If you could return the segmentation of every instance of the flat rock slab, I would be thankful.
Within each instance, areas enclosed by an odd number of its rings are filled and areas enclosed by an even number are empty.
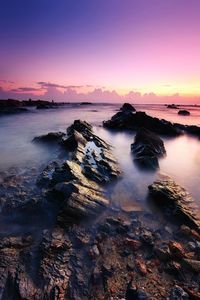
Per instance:
[[[167,214],[173,216],[178,217],[180,221],[189,226],[199,231],[200,233],[200,215],[198,207],[195,204],[191,195],[182,187],[170,179],[166,180],[160,180],[156,181],[147,188],[149,188],[149,192],[151,196],[156,202],[165,212]]]

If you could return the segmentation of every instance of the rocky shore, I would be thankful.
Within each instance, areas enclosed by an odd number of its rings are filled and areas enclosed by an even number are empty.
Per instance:
[[[57,158],[41,169],[34,169],[21,173],[17,170],[0,173],[1,238],[0,243],[0,299],[16,299],[37,300],[58,299],[83,300],[92,299],[122,300],[159,299],[179,300],[184,299],[200,299],[199,283],[200,265],[200,216],[191,195],[170,177],[159,175],[156,181],[149,186],[147,201],[159,209],[154,210],[147,208],[124,210],[112,197],[115,184],[123,178],[123,171],[114,154],[112,146],[95,134],[91,125],[85,121],[77,120],[64,132],[53,132],[34,138],[33,142],[39,144],[57,145],[59,150]],[[126,105],[109,121],[103,124],[109,128],[138,130],[131,147],[134,159],[133,163],[138,163],[148,168],[158,169],[159,159],[166,155],[164,143],[158,134],[167,134],[175,136],[185,130],[172,123],[153,118],[143,113],[135,112],[131,106]]]

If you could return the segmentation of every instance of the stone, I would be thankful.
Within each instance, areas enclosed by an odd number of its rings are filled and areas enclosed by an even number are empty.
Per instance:
[[[182,245],[179,243],[175,241],[170,241],[169,244],[169,248],[171,253],[174,258],[178,258],[179,259],[184,257],[185,255],[185,251]]]
[[[158,162],[158,158],[162,157],[166,155],[166,152],[163,141],[155,134],[144,128],[141,128],[137,133],[135,137],[135,140],[133,144],[131,144],[131,149],[132,153],[134,156],[134,160],[140,167],[152,169],[157,169],[159,166]]]
[[[49,132],[48,134],[42,135],[34,138],[33,141],[33,142],[42,143],[56,143],[61,142],[61,141],[63,137],[64,135],[65,137],[65,133],[61,132]]]
[[[172,288],[170,292],[170,296],[169,299],[172,300],[189,300],[189,296],[181,287],[177,286],[176,286]]]
[[[186,116],[190,115],[190,112],[186,110],[179,110],[178,113],[180,115]]]
[[[172,123],[168,121],[162,119],[162,120],[159,119],[148,115],[144,112],[136,112],[134,113],[130,111],[125,111],[127,112],[120,111],[111,118],[111,120],[105,121],[103,122],[103,126],[110,129],[119,130],[129,130],[134,131],[143,128],[145,128],[155,133],[164,135],[169,136],[176,136],[181,134],[181,130]]]
[[[128,111],[135,112],[136,111],[134,107],[129,103],[124,103],[120,109],[120,110],[125,112]]]
[[[161,180],[156,181],[148,187],[149,189],[149,193],[151,197],[161,208],[168,216],[173,216],[177,218],[182,223],[200,232],[200,215],[198,207],[195,204],[190,194],[182,187],[173,181],[174,180],[168,179],[170,180]]]

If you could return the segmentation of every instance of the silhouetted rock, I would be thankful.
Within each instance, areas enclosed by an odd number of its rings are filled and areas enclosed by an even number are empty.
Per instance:
[[[94,103],[90,102],[81,102],[80,105],[92,105]]]
[[[186,110],[179,110],[178,113],[180,115],[186,116],[190,115],[190,112]]]
[[[122,111],[129,111],[133,112],[136,111],[134,107],[129,103],[124,103],[122,107],[119,109]]]
[[[22,102],[21,102],[17,100],[10,99],[6,100],[0,100],[0,115],[5,115],[21,113],[29,111],[26,108],[22,107]]]
[[[127,112],[119,112],[112,117],[111,120],[105,121],[103,122],[103,126],[110,129],[121,130],[137,130],[141,128],[145,128],[156,133],[164,135],[172,136],[176,136],[180,134],[181,134],[181,130],[178,128],[172,123],[163,119],[159,119],[148,115],[144,112],[137,112],[133,113],[129,111],[125,111]]]
[[[131,146],[131,150],[134,156],[134,159],[137,164],[142,167],[146,168],[155,169],[159,167],[158,160],[158,158],[164,156],[166,153],[163,141],[155,134],[146,129],[142,128],[136,134],[134,143]]]
[[[166,106],[168,107],[166,108],[174,109],[178,109],[178,106],[174,104],[170,104]]]
[[[65,136],[65,133],[61,132],[50,132],[50,133],[36,137],[33,140],[33,142],[50,143],[56,143],[61,142],[63,136]]]
[[[166,180],[156,181],[151,185],[149,187],[149,192],[151,196],[155,201],[168,216],[174,216],[179,219],[179,221],[199,231],[200,231],[200,213],[191,196],[184,188],[177,184],[173,180],[170,179]]]

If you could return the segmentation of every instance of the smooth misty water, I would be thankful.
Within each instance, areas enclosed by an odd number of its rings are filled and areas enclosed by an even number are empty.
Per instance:
[[[152,183],[159,173],[164,173],[171,176],[176,181],[186,188],[194,197],[199,203],[200,193],[200,174],[199,170],[200,162],[200,141],[196,138],[184,135],[176,138],[164,139],[167,154],[166,158],[160,160],[160,170],[154,173],[142,171],[137,168],[134,163],[130,153],[130,146],[134,139],[134,134],[120,133],[112,133],[101,127],[102,121],[110,118],[116,111],[120,105],[97,105],[85,106],[73,105],[51,110],[44,110],[38,111],[34,109],[32,112],[10,116],[4,116],[0,118],[0,170],[6,170],[13,167],[17,167],[21,169],[34,166],[39,167],[43,164],[44,166],[57,155],[55,148],[48,148],[44,146],[35,144],[31,142],[34,137],[52,131],[65,131],[68,126],[76,119],[80,119],[85,120],[94,125],[94,129],[97,134],[114,146],[114,152],[120,164],[123,171],[123,178],[117,183],[112,192],[112,197],[114,201],[125,201],[129,202],[137,200],[141,202],[146,198],[148,184]],[[183,107],[190,110],[191,116],[184,117],[177,115],[177,110],[168,109],[162,105],[135,105],[136,109],[144,111],[153,116],[184,124],[193,124],[200,125],[200,107]]]

